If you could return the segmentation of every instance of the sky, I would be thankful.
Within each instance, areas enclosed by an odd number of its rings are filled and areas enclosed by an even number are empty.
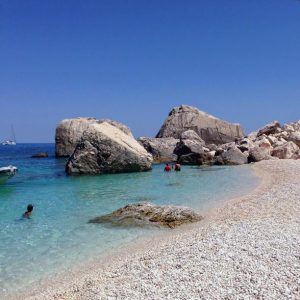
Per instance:
[[[110,0],[35,0],[0,0],[0,141],[9,138],[12,124],[18,142],[54,142],[56,126],[62,119],[80,117],[109,118],[123,123],[130,127],[135,136],[155,136],[171,109],[182,104],[191,105],[229,122],[240,123],[247,134],[274,120],[284,123],[300,119],[300,1],[294,0]]]

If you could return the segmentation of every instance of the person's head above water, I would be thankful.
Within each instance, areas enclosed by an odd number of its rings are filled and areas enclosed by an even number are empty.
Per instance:
[[[31,204],[30,203],[27,207],[27,211],[30,212],[32,212],[33,208],[33,205]]]
[[[32,204],[28,204],[27,209],[27,210],[23,215],[23,217],[28,218],[30,218],[31,215],[33,210],[33,205]]]

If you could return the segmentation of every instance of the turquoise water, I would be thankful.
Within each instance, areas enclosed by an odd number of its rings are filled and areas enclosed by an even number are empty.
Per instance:
[[[257,180],[250,171],[249,166],[233,167],[198,167],[184,166],[181,172],[163,173],[163,165],[156,165],[151,172],[92,176],[71,177],[64,174],[65,159],[54,159],[54,144],[20,144],[16,146],[0,146],[0,167],[11,164],[18,167],[19,172],[4,185],[0,185],[0,294],[6,295],[16,292],[39,280],[48,278],[55,274],[62,272],[104,253],[108,253],[117,246],[143,235],[163,230],[156,228],[119,228],[87,223],[89,219],[102,214],[108,213],[129,203],[144,201],[149,201],[158,204],[171,204],[188,206],[200,210],[204,210],[224,199],[246,192],[257,184]],[[31,220],[19,220],[28,203],[32,203],[34,207],[33,216]],[[46,151],[50,154],[49,158],[41,159],[35,159],[29,158],[33,153]]]

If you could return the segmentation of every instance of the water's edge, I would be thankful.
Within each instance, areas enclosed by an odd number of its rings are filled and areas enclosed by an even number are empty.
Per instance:
[[[147,250],[152,248],[153,243],[157,244],[174,236],[191,231],[202,226],[207,222],[211,221],[205,218],[202,221],[190,224],[185,224],[177,228],[154,232],[143,237],[138,237],[115,248],[99,256],[94,257],[87,261],[83,264],[75,266],[66,272],[61,273],[46,280],[41,280],[37,286],[29,292],[25,291],[14,294],[11,299],[22,299],[22,297],[29,297],[40,294],[47,290],[64,291],[65,288],[70,288],[70,284],[78,279],[82,281],[86,278],[88,281],[89,275],[101,272],[101,270],[110,269],[110,265],[116,265],[116,263],[122,263],[126,259],[145,254]],[[249,166],[252,174],[257,180],[255,185],[248,189],[240,192],[233,197],[229,197],[217,202],[212,206],[201,212],[203,216],[211,215],[217,210],[229,203],[250,195],[260,189],[265,182],[260,174],[254,170]]]

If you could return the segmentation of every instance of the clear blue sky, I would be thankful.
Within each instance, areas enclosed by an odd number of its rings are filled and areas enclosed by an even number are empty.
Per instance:
[[[56,124],[62,119],[83,116],[93,116],[99,118],[110,118],[127,124],[136,136],[155,136],[171,108],[180,104],[189,104],[225,120],[241,123],[247,133],[275,119],[284,122],[300,119],[300,1],[294,0],[104,0],[89,1],[45,0],[30,1],[0,0],[0,140],[9,137],[11,123],[14,125],[18,142],[53,142]]]

